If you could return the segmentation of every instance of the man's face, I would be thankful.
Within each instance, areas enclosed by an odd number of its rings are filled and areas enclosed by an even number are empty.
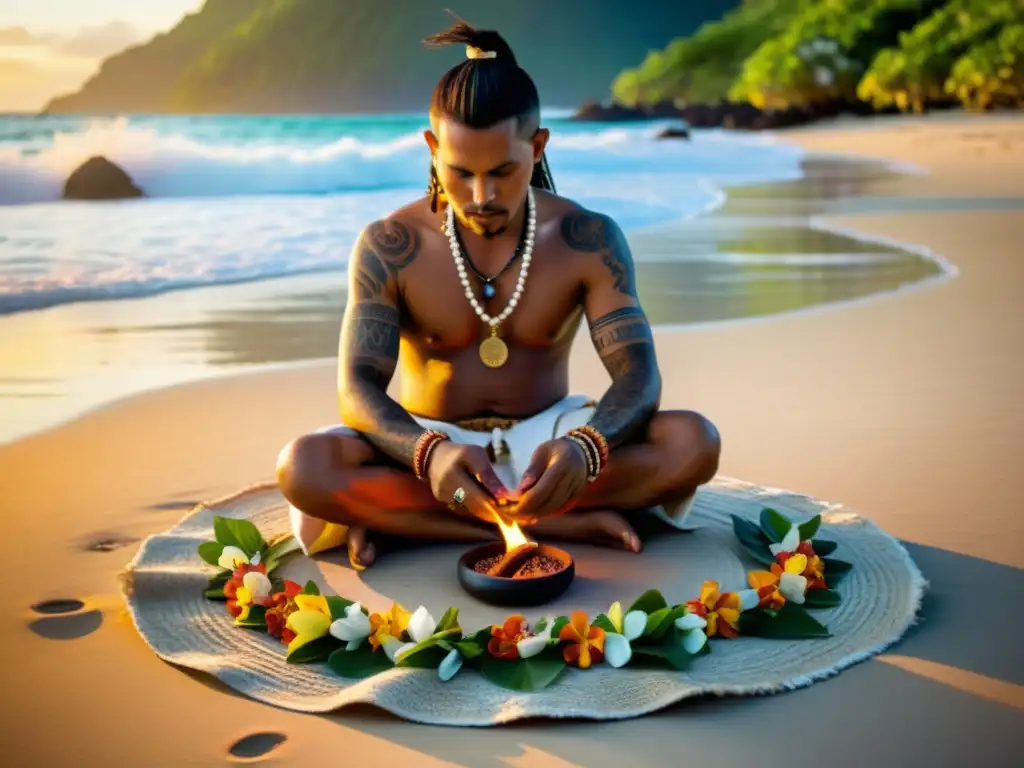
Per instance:
[[[493,237],[503,232],[524,203],[535,162],[540,158],[549,134],[543,129],[532,139],[524,139],[517,135],[517,120],[511,119],[486,129],[473,129],[453,120],[441,118],[437,125],[437,134],[427,130],[425,137],[433,155],[439,180],[448,202],[464,225],[483,237]]]

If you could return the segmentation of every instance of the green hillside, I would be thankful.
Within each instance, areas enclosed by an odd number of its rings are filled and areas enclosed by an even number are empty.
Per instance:
[[[723,102],[748,103],[763,109],[811,108],[828,103],[864,104],[879,109],[921,110],[931,105],[958,101],[967,108],[1024,105],[1024,0],[747,0],[720,21],[704,25],[694,35],[676,39],[663,50],[650,53],[638,67],[622,71],[612,85],[613,98],[629,107],[670,100],[680,105]]]
[[[634,0],[625,16],[619,0],[531,0],[451,3],[420,0],[353,0],[322,2],[315,0],[208,0],[202,10],[165,35],[111,59],[77,94],[54,100],[47,110],[58,112],[136,111],[204,113],[295,113],[407,111],[425,109],[432,88],[442,71],[465,55],[461,49],[427,50],[421,39],[450,25],[452,18],[443,10],[448,7],[478,27],[498,29],[509,41],[523,66],[534,75],[545,104],[567,106],[607,96],[609,84],[622,68],[735,6],[738,0],[702,0],[701,4],[666,0]]]

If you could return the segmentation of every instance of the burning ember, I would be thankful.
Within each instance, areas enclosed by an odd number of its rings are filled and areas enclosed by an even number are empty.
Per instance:
[[[500,518],[495,519],[505,541],[506,550],[504,555],[493,555],[474,563],[473,570],[492,577],[523,579],[548,576],[566,568],[568,563],[543,553],[540,545],[526,536],[515,521],[507,522]]]

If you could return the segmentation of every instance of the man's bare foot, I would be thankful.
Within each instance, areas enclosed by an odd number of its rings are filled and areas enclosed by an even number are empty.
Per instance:
[[[350,563],[355,570],[361,571],[372,565],[376,558],[376,548],[373,542],[369,540],[367,529],[360,526],[354,526],[349,528],[347,536],[347,541]]]
[[[613,547],[620,547],[633,552],[640,552],[641,542],[635,531],[622,514],[609,509],[599,510],[579,510],[546,519],[526,528],[532,535],[574,541],[578,541]]]

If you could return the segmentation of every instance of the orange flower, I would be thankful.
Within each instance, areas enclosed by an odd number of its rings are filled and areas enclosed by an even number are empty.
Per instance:
[[[271,636],[280,638],[283,643],[288,644],[294,639],[295,633],[286,627],[287,617],[298,609],[294,598],[301,592],[302,588],[298,583],[285,579],[283,591],[275,593],[271,598],[271,605],[266,610],[265,619],[268,632]]]
[[[559,634],[559,640],[570,643],[563,648],[563,657],[567,663],[574,664],[582,669],[588,669],[592,663],[599,663],[603,660],[606,634],[604,629],[589,625],[587,613],[580,611],[574,611],[571,616],[569,623],[563,626]]]
[[[245,607],[238,602],[238,589],[243,586],[244,576],[250,572],[257,572],[266,575],[266,567],[262,563],[255,566],[247,564],[242,564],[234,570],[231,577],[225,584],[223,588],[224,595],[227,599],[226,607],[230,615],[236,618],[242,614]]]
[[[748,583],[757,593],[759,601],[757,607],[777,611],[785,604],[786,600],[779,590],[779,576],[771,572],[765,571],[750,571],[748,575]]]
[[[727,638],[734,638],[739,636],[739,620],[741,612],[741,602],[739,594],[735,592],[720,593],[718,583],[714,581],[705,581],[702,586],[699,599],[690,601],[686,604],[690,613],[700,616],[706,620],[707,626],[705,630],[708,637],[712,637],[719,634]]]
[[[810,541],[806,541],[801,543],[797,549],[797,553],[804,555],[807,559],[807,565],[802,575],[806,577],[808,581],[808,590],[815,589],[820,589],[822,590],[829,589],[824,579],[824,562],[821,557],[817,556]],[[780,553],[780,557],[776,559],[779,565],[785,565],[785,560]]]
[[[525,617],[517,614],[507,618],[502,626],[492,625],[491,630],[491,638],[488,643],[488,651],[494,656],[500,659],[515,659],[520,657],[517,646],[518,642],[528,636],[528,627]]]

